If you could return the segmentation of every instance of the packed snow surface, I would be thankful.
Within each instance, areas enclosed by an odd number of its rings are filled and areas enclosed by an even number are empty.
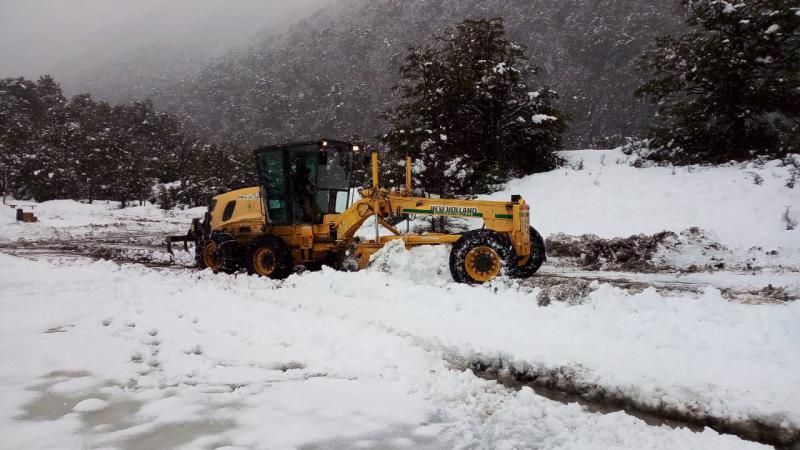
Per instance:
[[[422,268],[410,270],[412,254],[396,254],[403,277],[377,270],[349,275],[327,270],[309,275],[295,275],[283,283],[249,277],[216,276],[209,272],[163,271],[108,262],[31,261],[0,254],[3,314],[0,318],[0,356],[5,362],[0,371],[0,426],[3,448],[187,448],[293,448],[303,445],[354,447],[607,448],[756,448],[760,446],[706,429],[702,433],[649,425],[624,413],[598,414],[536,396],[528,387],[517,392],[447,366],[449,353],[498,352],[501,346],[521,357],[550,359],[560,347],[559,365],[583,357],[590,367],[601,366],[598,377],[632,370],[625,382],[646,382],[641,394],[677,395],[679,399],[705,388],[698,401],[733,409],[746,399],[769,402],[748,411],[794,412],[789,400],[770,395],[793,381],[797,362],[784,349],[797,339],[785,323],[797,319],[795,307],[776,308],[745,316],[714,298],[689,299],[629,298],[602,288],[590,303],[576,308],[541,308],[524,295],[501,288],[457,286],[434,274],[421,283]],[[712,352],[701,347],[712,342],[728,358],[726,368],[739,369],[752,362],[755,345],[764,346],[757,372],[711,379],[721,368],[722,356],[705,360]],[[722,329],[727,319],[744,320],[738,331],[757,325],[772,331],[747,339]],[[741,393],[738,385],[756,379],[782,383],[759,393]],[[683,331],[702,314],[687,312],[692,304],[708,315],[721,315],[719,321],[708,319],[712,326]],[[699,370],[695,381],[677,375],[680,370]],[[432,253],[417,255],[423,264],[440,256]],[[660,323],[651,337],[644,337],[655,323]],[[790,361],[778,364],[777,353]],[[645,323],[625,330],[642,318]],[[672,367],[659,377],[668,361]]]

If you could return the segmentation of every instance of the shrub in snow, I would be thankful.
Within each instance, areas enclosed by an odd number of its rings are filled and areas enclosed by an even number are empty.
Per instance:
[[[679,37],[666,36],[657,39],[655,48],[641,57],[640,69],[651,74],[651,79],[638,89],[637,94],[651,99],[659,108],[660,124],[651,130],[653,152],[647,156],[652,159],[682,163],[720,163],[732,160],[748,160],[757,155],[782,156],[800,148],[800,56],[800,22],[796,0],[750,0],[738,3],[714,0],[681,0],[688,14],[689,32]]]
[[[719,243],[719,238],[712,232],[693,227],[685,230],[678,234],[666,231],[652,235],[639,234],[625,238],[603,238],[593,235],[571,236],[562,233],[551,235],[546,241],[548,256],[571,259],[580,267],[595,270],[620,270],[644,272],[671,271],[677,269],[690,272],[723,269],[729,266],[738,266],[752,268],[752,264],[739,258],[728,248]]]
[[[156,195],[156,199],[161,209],[168,210],[174,208],[176,205],[177,189],[173,187],[169,187],[162,185],[158,188]]]
[[[792,218],[791,211],[791,206],[787,206],[783,216],[783,219],[786,225],[786,231],[790,231],[795,229],[797,225],[797,221]]]
[[[791,166],[790,174],[789,178],[786,183],[786,186],[791,189],[795,188],[797,181],[800,177],[800,154],[793,154],[788,156],[783,160],[784,166]]]
[[[746,172],[746,176],[747,175],[752,178],[753,183],[756,185],[762,185],[764,181],[763,177],[757,173],[755,172]]]

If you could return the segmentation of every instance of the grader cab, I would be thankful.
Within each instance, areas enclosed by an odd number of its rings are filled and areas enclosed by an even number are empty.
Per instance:
[[[339,268],[365,268],[373,254],[393,240],[402,240],[407,248],[424,245],[452,244],[449,265],[452,276],[458,282],[474,284],[490,281],[504,272],[511,277],[524,278],[532,276],[545,260],[544,242],[539,234],[529,225],[530,211],[528,204],[518,195],[505,202],[430,198],[413,196],[411,181],[411,159],[406,158],[406,181],[404,186],[393,190],[380,187],[377,152],[371,152],[372,186],[361,190],[357,199],[351,193],[353,162],[360,149],[350,143],[330,140],[262,147],[254,151],[260,185],[227,193],[214,197],[204,220],[196,219],[187,235],[168,238],[166,243],[194,241],[197,265],[219,272],[232,273],[244,268],[251,274],[279,279],[287,277],[297,265],[313,269],[324,264]],[[481,228],[461,234],[404,234],[393,225],[398,218],[410,221],[419,216],[443,216],[482,220]],[[370,238],[360,238],[355,235],[370,218],[374,218],[374,234],[370,231]],[[381,235],[381,228],[389,231],[390,235]]]

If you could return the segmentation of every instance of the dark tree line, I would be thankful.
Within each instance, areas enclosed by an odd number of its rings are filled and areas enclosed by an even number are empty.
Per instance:
[[[649,98],[659,107],[659,123],[651,131],[650,157],[657,160],[681,163],[718,163],[733,160],[747,160],[759,156],[781,157],[800,150],[800,4],[795,0],[749,0],[740,2],[711,0],[680,0],[686,11],[689,32],[677,37],[665,36],[658,39],[655,48],[641,59],[641,69],[653,77],[636,92]]]
[[[60,85],[48,75],[34,81],[18,78],[0,79],[0,172],[5,189],[17,197],[34,198],[39,201],[54,199],[114,199],[124,204],[155,199],[154,185],[165,184],[159,197],[166,202],[180,202],[192,205],[204,204],[214,194],[221,190],[245,185],[254,179],[251,156],[233,147],[205,144],[186,131],[174,116],[156,111],[150,101],[139,101],[115,105],[95,100],[88,94],[65,98]]]
[[[526,2],[441,0],[428,3],[403,0],[379,0],[351,5],[364,14],[355,17],[321,16],[306,22],[263,52],[257,48],[239,59],[230,59],[201,73],[194,83],[173,96],[159,96],[176,114],[159,113],[149,100],[112,105],[85,94],[66,99],[60,86],[50,76],[34,81],[17,78],[0,79],[0,182],[16,196],[37,198],[115,199],[125,203],[158,197],[162,204],[203,204],[216,192],[255,182],[251,152],[239,150],[265,144],[325,137],[366,136],[359,144],[383,145],[394,159],[407,155],[415,156],[416,185],[424,195],[458,196],[484,192],[512,177],[553,169],[560,162],[556,153],[565,138],[567,113],[579,98],[595,96],[604,103],[607,93],[583,90],[567,91],[562,100],[544,84],[556,74],[566,80],[578,77],[617,94],[622,87],[631,98],[633,75],[614,85],[620,68],[633,69],[631,52],[640,53],[642,33],[652,34],[652,21],[664,19],[663,12],[636,0],[572,1],[550,5],[543,10],[529,10]],[[765,155],[777,157],[800,151],[800,14],[793,0],[749,0],[737,3],[715,0],[680,0],[687,18],[685,33],[662,37],[640,60],[638,96],[649,98],[658,110],[658,123],[651,131],[649,158],[677,163],[716,163]],[[530,42],[524,24],[544,19],[544,30],[592,10],[589,5],[605,5],[588,33],[600,43],[572,48],[591,70],[575,72],[558,61],[563,48],[581,40],[558,43],[546,39],[530,50],[512,43],[517,35]],[[508,19],[470,19],[453,26],[436,26],[454,9],[460,16],[481,15],[505,8],[526,13]],[[616,112],[642,124],[648,120],[645,109],[629,105]],[[608,42],[607,20],[622,17],[622,34]],[[571,129],[592,125],[594,120],[576,116]],[[233,142],[232,146],[203,143],[192,132],[220,142]],[[423,44],[400,45],[408,32]],[[615,109],[591,103],[588,114]],[[398,80],[394,68],[399,68],[401,82],[394,91],[389,87]],[[422,30],[432,30],[426,39],[418,37]]]

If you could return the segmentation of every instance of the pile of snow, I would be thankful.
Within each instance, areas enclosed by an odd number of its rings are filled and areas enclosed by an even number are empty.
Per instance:
[[[453,282],[449,269],[448,263],[450,250],[450,246],[426,246],[414,248],[413,252],[407,251],[403,242],[398,240],[390,243],[373,255],[370,264],[366,270],[386,273],[395,279],[402,279],[417,284],[443,287]]]
[[[786,269],[795,271],[799,269],[800,248],[784,247],[774,250],[766,250],[761,247],[734,250],[720,243],[719,237],[713,232],[692,227],[678,233],[666,231],[651,235],[639,234],[623,238],[602,238],[593,234],[576,236],[559,233],[549,235],[546,241],[548,257],[562,269],[571,265],[591,270],[639,272],[680,271],[689,272],[726,270],[757,271],[764,269],[779,271]]]
[[[723,269],[751,270],[765,267],[797,269],[800,261],[800,245],[794,247],[792,242],[788,242],[779,249],[767,250],[759,246],[743,250],[735,251],[721,244],[718,236],[714,232],[692,228],[683,231],[679,234],[670,234],[659,245],[657,250],[652,256],[652,261],[655,266],[671,270],[685,270],[689,271],[700,270]]]

